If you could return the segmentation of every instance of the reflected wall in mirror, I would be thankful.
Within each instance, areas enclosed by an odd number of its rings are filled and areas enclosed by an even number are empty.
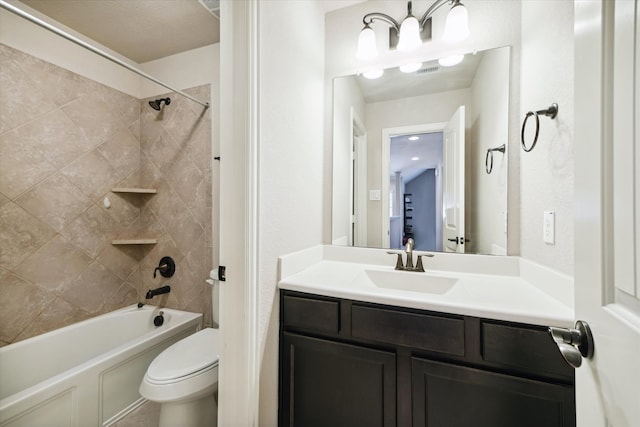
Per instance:
[[[466,55],[459,65],[444,67],[436,61],[424,62],[417,72],[404,73],[397,69],[387,69],[380,79],[369,80],[360,75],[335,78],[333,84],[333,161],[332,244],[382,248],[400,248],[412,237],[418,250],[507,255],[507,153],[494,152],[491,174],[486,171],[487,150],[508,144],[510,47],[503,47]]]

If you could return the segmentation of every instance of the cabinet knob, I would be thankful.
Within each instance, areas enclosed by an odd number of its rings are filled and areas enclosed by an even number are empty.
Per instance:
[[[567,328],[548,327],[548,331],[558,347],[563,357],[568,364],[574,368],[580,367],[582,362],[583,357],[588,358],[592,357],[594,349],[593,337],[589,325],[584,321],[578,320],[575,325],[575,329]]]

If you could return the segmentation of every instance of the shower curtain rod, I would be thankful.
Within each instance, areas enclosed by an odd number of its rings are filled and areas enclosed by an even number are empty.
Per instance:
[[[165,83],[108,53],[103,51],[80,39],[42,20],[8,3],[4,0],[0,0],[0,6],[11,12],[60,36],[88,50],[137,74],[140,76],[152,81],[157,84],[177,93],[201,105],[206,109],[211,105],[207,102],[203,102],[182,91],[171,86]]]

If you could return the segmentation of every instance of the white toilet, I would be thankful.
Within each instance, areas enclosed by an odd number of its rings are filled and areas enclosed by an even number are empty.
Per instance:
[[[140,394],[147,399],[161,404],[160,413],[159,427],[215,427],[217,423],[217,403],[214,395],[217,391],[218,375],[219,330],[210,328],[205,328],[172,345],[159,354],[149,366],[139,389]]]

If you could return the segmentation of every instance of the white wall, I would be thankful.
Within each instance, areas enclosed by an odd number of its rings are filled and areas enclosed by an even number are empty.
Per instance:
[[[259,167],[258,238],[259,242],[258,261],[258,314],[261,362],[259,426],[277,426],[278,388],[278,351],[279,305],[277,289],[277,256],[322,243],[323,186],[324,76],[324,12],[320,1],[264,0],[259,3],[259,87]]]
[[[433,40],[423,45],[417,54],[408,57],[398,51],[388,51],[388,46],[384,46],[387,39],[385,33],[389,28],[383,24],[376,24],[372,26],[376,32],[380,57],[374,62],[381,67],[397,66],[411,59],[430,60],[453,53],[465,53],[505,46],[512,46],[511,53],[509,130],[508,169],[509,181],[518,183],[519,177],[519,121],[520,71],[521,1],[474,1],[465,3],[469,11],[471,38],[452,46],[440,41],[446,16],[446,6],[436,12],[433,18]],[[406,2],[394,1],[372,0],[328,13],[326,17],[326,37],[325,41],[326,69],[325,77],[329,83],[335,77],[357,73],[359,66],[355,58],[358,35],[362,27],[362,19],[365,14],[373,11],[386,13],[399,19],[406,15]],[[518,254],[520,250],[520,214],[519,185],[510,185],[508,189],[508,208],[511,218],[508,225],[508,246],[510,254]],[[327,119],[325,134],[326,152],[332,153],[331,122]],[[325,242],[331,242],[331,215],[326,213],[323,238]],[[427,4],[413,3],[414,14],[421,14],[426,10]],[[327,183],[331,182],[331,168],[327,165],[325,172]],[[326,91],[327,103],[331,106],[331,91]],[[325,188],[329,194],[331,186],[327,184]],[[331,198],[330,194],[324,198],[330,202]],[[330,207],[325,207],[325,212],[330,211]],[[370,163],[376,159],[370,159]]]
[[[351,197],[349,182],[350,183],[352,135],[352,109],[361,120],[365,121],[365,103],[354,76],[349,76],[333,80],[333,91],[334,95],[333,102],[333,149],[333,176],[338,178],[333,183],[332,233],[332,242],[339,241],[346,242],[349,231],[350,223],[349,219],[350,215]]]
[[[555,101],[559,106],[558,116],[553,120],[546,117],[540,117],[540,133],[538,142],[533,151],[526,153],[521,149],[520,191],[521,195],[521,256],[573,276],[574,257],[573,238],[573,184],[574,180],[573,155],[574,34],[573,21],[574,6],[572,1],[566,0],[552,2],[528,0],[522,2],[522,62],[520,115],[521,121],[527,111],[545,109]],[[545,244],[542,239],[543,211],[555,211],[556,228],[555,245]]]
[[[498,49],[485,52],[476,74],[471,88],[470,107],[467,112],[467,130],[468,134],[466,171],[467,223],[465,231],[471,240],[467,249],[473,253],[492,253],[497,255],[501,251],[494,251],[495,245],[506,252],[507,240],[504,214],[507,210],[507,187],[518,183],[507,183],[507,153],[493,152],[493,166],[491,174],[487,174],[485,165],[487,149],[498,147],[503,144],[508,145],[509,89],[509,49]],[[519,147],[511,145],[512,150]]]

